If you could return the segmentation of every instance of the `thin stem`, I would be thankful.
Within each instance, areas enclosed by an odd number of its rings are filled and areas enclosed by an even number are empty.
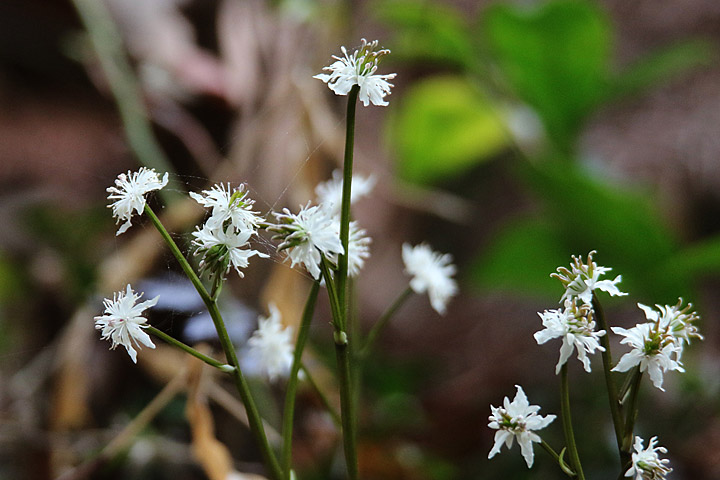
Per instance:
[[[321,254],[322,259],[321,260],[320,266],[327,290],[333,319],[333,325],[336,333],[340,332],[344,332],[345,327],[342,312],[341,306],[339,302],[337,293],[329,264],[326,258]]]
[[[215,274],[213,281],[212,288],[210,294],[211,299],[216,302],[219,297],[222,290],[223,283],[223,277],[222,279],[223,272],[218,270]]]
[[[352,389],[353,385],[353,378],[351,372],[351,359],[348,334],[345,330],[345,324],[343,320],[343,310],[338,301],[337,296],[327,260],[323,256],[320,266],[325,280],[334,320],[333,324],[334,328],[333,334],[335,345],[341,405],[341,413],[342,433],[348,480],[358,480],[358,470],[354,405]]]
[[[409,287],[401,293],[373,326],[368,334],[365,343],[360,352],[360,358],[365,358],[370,352],[377,338],[382,330],[386,327],[390,320],[412,293],[412,289]]]
[[[541,439],[541,445],[544,450],[552,456],[555,461],[560,467],[563,472],[567,475],[571,477],[575,477],[577,475],[569,467],[565,462],[563,457],[565,449],[559,454],[543,439]]]
[[[281,480],[285,477],[278,461],[269,444],[259,412],[250,391],[249,386],[240,369],[236,353],[227,331],[216,302],[209,300],[206,304],[218,334],[219,339],[229,364],[235,367],[233,374],[236,387],[247,412],[250,429],[254,436],[257,445],[260,449],[266,466],[273,480]]]
[[[633,441],[633,431],[638,412],[638,404],[637,406],[642,375],[639,366],[635,366],[631,375],[632,379],[630,384],[628,402],[626,410],[626,417],[625,421],[622,448],[620,453],[623,464],[622,469],[623,473],[628,468],[631,457],[631,453]]]
[[[164,240],[179,263],[185,274],[190,280],[206,305],[214,301],[213,300],[203,284],[168,232],[150,207],[146,204],[144,210]]]
[[[285,399],[282,433],[283,438],[282,459],[282,465],[287,479],[289,480],[292,465],[292,439],[295,404],[298,381],[298,375],[302,365],[302,354],[309,335],[310,327],[320,286],[319,281],[313,283],[304,308],[295,346],[293,362],[288,383]]]
[[[246,408],[250,429],[254,436],[257,445],[261,452],[266,466],[273,480],[281,480],[285,478],[276,457],[269,444],[259,412],[250,392],[249,386],[240,369],[236,353],[227,331],[216,301],[207,291],[197,275],[182,254],[176,244],[150,207],[146,205],[145,211],[165,241],[180,264],[182,268],[197,290],[206,306],[215,326],[222,347],[229,365],[235,368],[232,374],[239,394]],[[217,283],[222,281],[220,277],[216,277],[213,291],[217,290]]]
[[[600,330],[605,330],[606,334],[600,337],[600,344],[605,349],[601,353],[604,375],[610,408],[618,449],[622,452],[623,434],[623,424],[621,406],[619,399],[617,387],[612,377],[613,362],[610,348],[609,335],[609,328],[602,307],[594,293],[592,303],[594,314]]]
[[[570,457],[570,461],[573,468],[576,473],[579,480],[584,480],[584,475],[578,453],[573,429],[570,409],[569,390],[569,385],[567,367],[567,362],[561,367],[561,410],[562,422],[567,446]]]
[[[168,343],[184,351],[210,365],[226,373],[232,373],[235,369],[235,367],[216,360],[183,343],[162,331],[149,325],[146,330],[156,336]]]
[[[341,428],[342,424],[340,415],[339,415],[317,383],[309,370],[306,365],[302,364],[301,368],[307,380],[315,391],[324,407],[331,417],[336,427]]]
[[[348,252],[350,215],[351,193],[353,166],[354,140],[355,130],[355,116],[359,86],[355,84],[348,94],[348,99],[346,119],[346,135],[343,170],[343,183],[341,209],[340,238],[343,248],[344,253],[338,257],[338,270],[336,280],[337,284],[338,297],[340,304],[343,308],[343,313],[347,315],[347,305],[345,301],[347,294]]]

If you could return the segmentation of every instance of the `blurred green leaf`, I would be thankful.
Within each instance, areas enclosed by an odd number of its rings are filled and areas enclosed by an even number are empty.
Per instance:
[[[392,119],[390,141],[394,142],[398,155],[400,176],[406,180],[418,183],[431,183],[459,174],[485,160],[507,146],[509,141],[501,115],[484,97],[481,93],[467,81],[459,77],[446,76],[432,78],[416,83],[405,95],[402,103]]]
[[[647,196],[637,192],[611,187],[571,164],[555,162],[543,162],[527,169],[524,174],[529,186],[537,194],[542,210],[536,219],[510,224],[500,231],[486,252],[474,266],[473,277],[483,288],[497,287],[511,291],[527,290],[539,293],[556,291],[547,277],[559,266],[569,264],[571,254],[585,256],[590,250],[598,250],[596,261],[602,265],[612,267],[614,275],[622,274],[623,278],[621,289],[632,293],[635,298],[653,302],[670,301],[688,293],[687,275],[663,275],[661,267],[677,254],[676,241]],[[708,252],[720,266],[720,240],[714,251]]]
[[[483,19],[483,24],[489,45],[503,73],[519,97],[535,108],[544,121],[550,136],[560,149],[569,152],[585,117],[607,94],[611,45],[611,30],[609,21],[604,13],[596,4],[578,0],[557,0],[535,7],[500,4],[488,8]]]
[[[379,20],[389,25],[396,34],[392,37],[393,57],[411,60],[417,59],[428,62],[448,63],[466,67],[476,62],[476,53],[465,21],[456,10],[433,2],[423,2],[403,0],[375,2],[373,10]]]
[[[642,58],[624,72],[619,75],[615,81],[613,87],[615,95],[629,95],[648,88],[667,79],[696,67],[709,64],[716,55],[715,49],[708,42],[697,40],[688,40],[665,48]]]
[[[556,229],[543,219],[521,219],[506,225],[497,235],[492,244],[471,267],[471,279],[477,285],[486,290],[522,291],[526,294],[537,294],[557,297],[561,291],[559,284],[549,276],[559,266],[568,262],[569,254],[565,249]]]

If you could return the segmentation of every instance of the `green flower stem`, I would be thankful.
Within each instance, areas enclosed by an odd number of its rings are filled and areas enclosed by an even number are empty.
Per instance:
[[[639,366],[637,366],[632,370],[628,401],[626,411],[626,417],[625,421],[622,448],[620,453],[623,461],[623,473],[629,466],[629,462],[631,458],[631,454],[633,441],[633,431],[638,412],[638,406],[637,404],[642,376]]]
[[[206,306],[215,326],[223,350],[229,365],[234,368],[232,373],[236,387],[247,412],[250,429],[255,438],[256,443],[262,454],[265,465],[269,472],[270,477],[274,480],[284,480],[285,478],[279,463],[269,444],[259,412],[250,392],[249,386],[240,369],[236,353],[227,331],[216,301],[208,292],[194,271],[180,251],[176,244],[150,207],[146,205],[145,211],[165,241],[180,264],[183,270],[195,287]],[[217,291],[222,280],[221,276],[216,276],[214,280],[213,291]]]
[[[340,232],[340,238],[344,253],[338,257],[338,269],[336,281],[339,302],[343,310],[343,315],[347,315],[347,306],[346,302],[347,290],[348,256],[351,193],[353,167],[354,140],[355,130],[355,116],[359,86],[355,84],[348,94],[348,99],[346,119],[346,136],[344,156]]]
[[[621,405],[619,399],[617,387],[612,377],[613,362],[610,348],[609,335],[610,331],[601,305],[598,300],[596,295],[593,293],[592,305],[594,314],[600,330],[605,330],[606,334],[600,337],[600,343],[604,350],[601,355],[606,386],[610,408],[618,449],[622,452],[623,434],[623,429],[624,425],[622,417]]]
[[[179,263],[185,274],[190,280],[206,305],[213,302],[213,300],[203,284],[168,232],[150,207],[146,204],[144,210],[164,240]]]
[[[292,437],[296,395],[298,383],[298,375],[302,365],[302,354],[309,335],[310,326],[313,316],[320,285],[316,280],[312,286],[305,305],[295,345],[293,362],[286,392],[283,419],[282,435],[283,439],[282,456],[282,465],[283,469],[286,474],[286,479],[290,480],[290,475],[292,464]]]
[[[574,477],[576,476],[575,472],[571,470],[565,462],[563,458],[565,449],[559,455],[545,440],[541,439],[541,445],[544,450],[553,457],[553,458],[560,467],[563,472],[570,477]]]
[[[303,363],[301,366],[302,370],[305,375],[306,379],[311,386],[315,391],[324,407],[331,417],[336,427],[341,428],[342,426],[341,418],[323,391],[322,391],[309,370]]]
[[[572,425],[569,395],[569,385],[567,367],[567,362],[561,367],[561,410],[562,422],[568,451],[570,455],[570,462],[579,480],[585,479],[578,453]]]
[[[379,334],[387,325],[397,311],[405,302],[413,292],[411,288],[407,287],[396,299],[386,311],[382,315],[369,332],[364,345],[360,352],[360,358],[365,358],[370,352]]]
[[[358,480],[358,468],[356,438],[353,386],[353,377],[351,373],[351,355],[348,335],[345,329],[345,323],[343,319],[343,309],[338,302],[337,295],[327,260],[323,255],[320,267],[324,276],[334,319],[333,325],[335,329],[333,333],[335,346],[341,406],[341,413],[342,433],[348,480]]]
[[[342,309],[338,299],[337,291],[334,284],[329,263],[325,257],[321,254],[322,259],[320,265],[321,270],[327,288],[332,317],[333,317],[333,328],[334,326],[336,336],[340,334],[345,334],[344,316],[342,314]]]
[[[221,345],[226,355],[229,364],[235,367],[233,374],[236,387],[247,412],[250,429],[254,436],[256,444],[261,452],[270,477],[274,480],[282,480],[286,478],[274,453],[269,444],[259,412],[250,391],[249,386],[239,367],[239,364],[235,350],[227,332],[225,325],[217,305],[216,301],[208,301],[206,305],[216,328]]]
[[[171,336],[152,326],[149,326],[145,329],[150,333],[160,338],[166,342],[184,351],[210,365],[226,373],[232,373],[235,369],[235,367],[221,362],[214,359],[179,341]]]

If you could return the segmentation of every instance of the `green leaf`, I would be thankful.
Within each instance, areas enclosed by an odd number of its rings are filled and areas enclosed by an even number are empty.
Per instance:
[[[708,42],[697,40],[690,40],[673,45],[652,53],[642,58],[617,77],[613,86],[615,96],[630,95],[646,89],[665,80],[694,68],[709,65],[716,55],[715,49]]]
[[[551,138],[562,151],[569,151],[587,114],[606,96],[609,76],[609,63],[611,48],[611,30],[609,21],[603,11],[594,3],[576,0],[559,0],[546,3],[538,7],[518,6],[502,4],[495,5],[486,10],[483,25],[489,45],[503,74],[517,95],[530,105],[534,107],[543,120]]]
[[[459,77],[446,76],[431,78],[414,84],[404,97],[399,109],[391,119],[392,125],[389,141],[395,144],[399,165],[399,175],[406,180],[422,184],[436,182],[460,174],[508,146],[509,141],[501,114],[482,94],[467,81]]]
[[[563,242],[556,229],[544,219],[521,219],[508,224],[498,233],[491,245],[471,266],[471,281],[483,289],[513,292],[521,292],[525,295],[535,294],[559,297],[561,290],[558,282],[549,276],[558,266],[568,262],[569,254],[563,246]]]
[[[393,58],[400,58],[454,64],[467,67],[477,60],[466,22],[455,10],[432,2],[402,1],[389,1],[375,2],[376,8],[372,8],[379,20],[389,25],[395,34],[389,43],[393,44]]]

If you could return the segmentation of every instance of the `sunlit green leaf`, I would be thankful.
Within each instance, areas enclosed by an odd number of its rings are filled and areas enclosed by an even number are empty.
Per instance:
[[[397,149],[400,176],[412,182],[427,183],[438,181],[459,174],[505,148],[509,141],[500,112],[484,98],[482,94],[467,81],[458,77],[445,76],[432,78],[415,84],[405,95],[393,119],[390,140]]]

